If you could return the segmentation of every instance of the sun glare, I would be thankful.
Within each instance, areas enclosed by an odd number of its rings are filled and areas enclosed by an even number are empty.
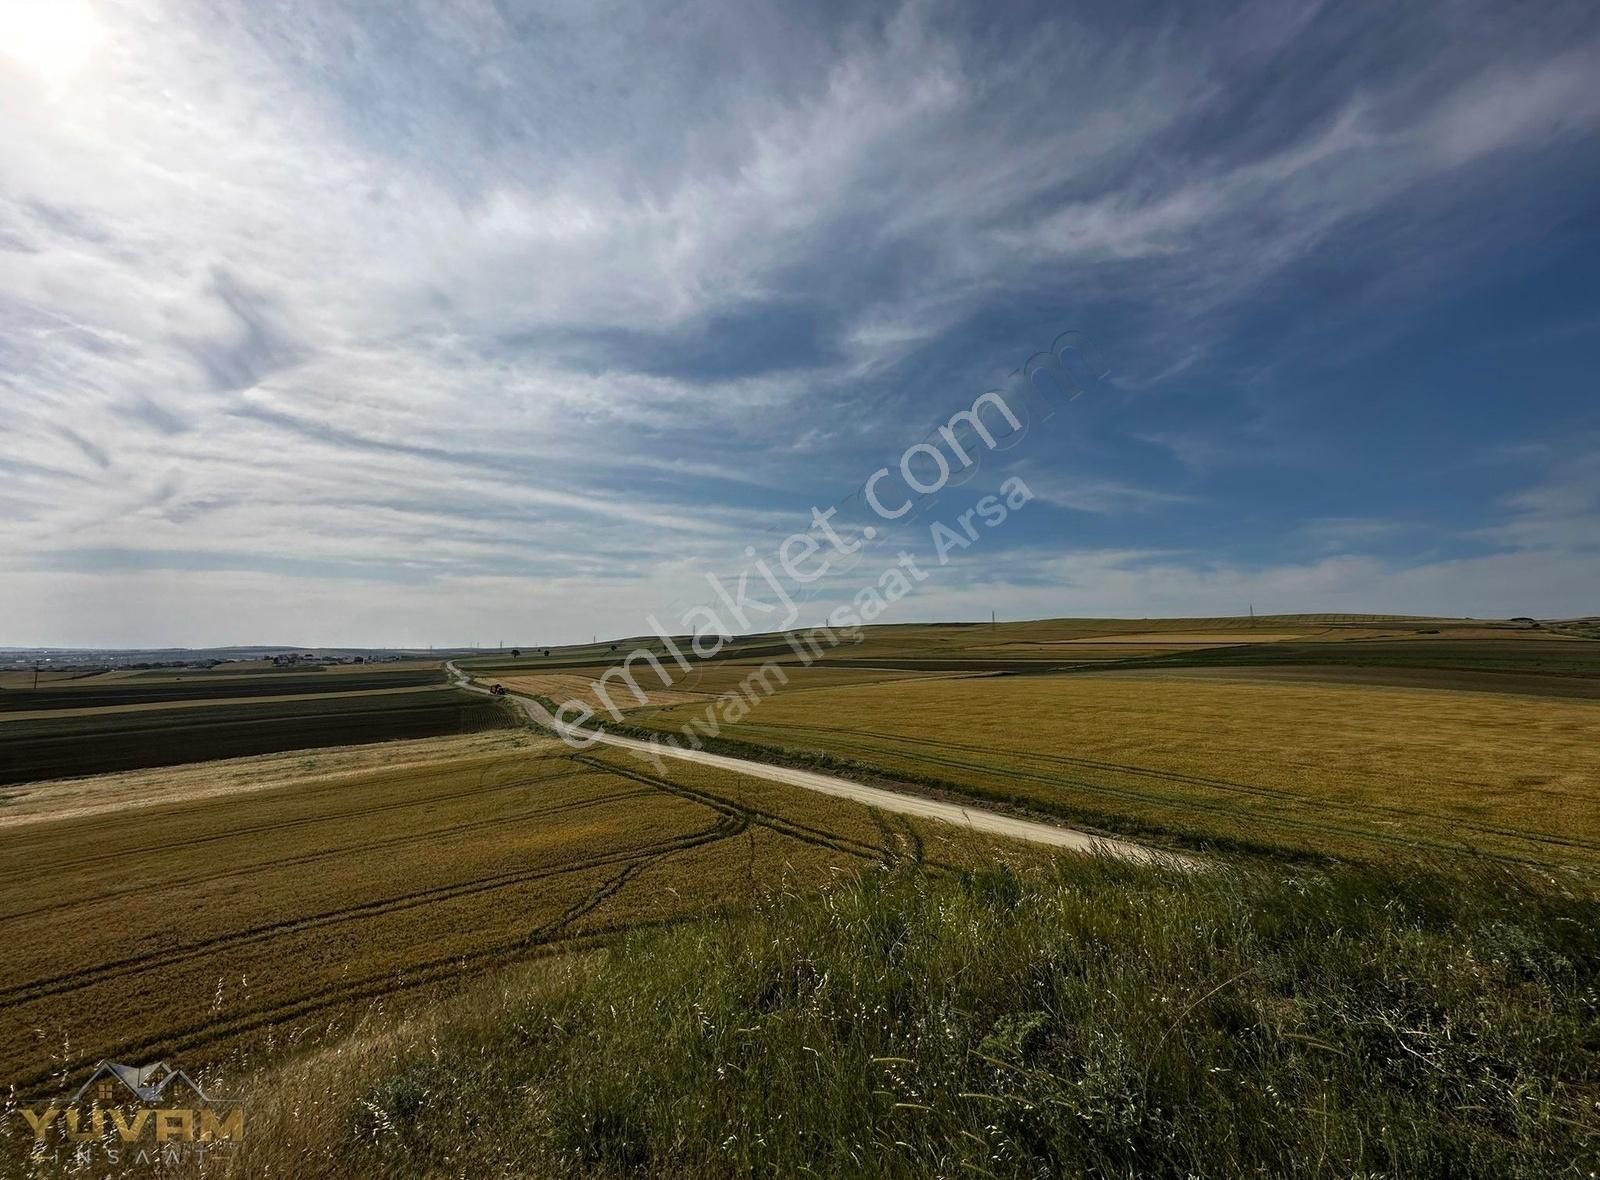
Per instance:
[[[84,0],[0,0],[0,54],[49,81],[60,82],[68,80],[84,66],[98,39],[99,29],[90,5]]]

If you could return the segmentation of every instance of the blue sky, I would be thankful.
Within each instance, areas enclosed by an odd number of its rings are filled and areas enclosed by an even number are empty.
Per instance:
[[[1557,616],[1600,612],[1600,11],[1592,4],[945,4],[241,3],[0,0],[0,643],[96,645],[536,643],[632,633],[710,597],[704,575],[732,576],[946,419],[1071,329],[1091,342],[1108,375],[877,542],[888,558],[1016,475],[1035,498],[930,576],[881,620],[1325,611]],[[812,615],[851,598],[883,562],[871,557],[809,588]]]

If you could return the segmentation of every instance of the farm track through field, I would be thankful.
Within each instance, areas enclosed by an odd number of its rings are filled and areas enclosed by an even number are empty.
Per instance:
[[[902,830],[896,830],[890,816],[876,809],[871,809],[870,816],[884,838],[884,863],[887,868],[895,868],[902,859],[902,844],[909,844],[911,864],[921,867],[924,861],[924,847],[922,839],[908,819],[903,816],[891,817],[899,820]]]
[[[583,757],[573,757],[586,769],[530,781],[552,781],[595,770],[637,782],[650,791],[660,791],[705,807],[717,814],[717,822],[705,830],[646,847],[411,893],[207,939],[159,955],[131,958],[44,980],[36,980],[0,992],[0,1003],[24,1003],[178,963],[221,950],[347,921],[361,920],[611,864],[621,864],[623,869],[561,915],[514,942],[412,964],[260,1009],[196,1023],[141,1041],[85,1054],[81,1060],[59,1064],[20,1083],[25,1086],[84,1067],[105,1056],[137,1056],[153,1052],[180,1053],[319,1012],[451,979],[464,972],[603,943],[639,929],[683,919],[667,919],[592,930],[568,940],[558,936],[574,922],[596,911],[650,866],[741,834],[753,822],[779,835],[862,860],[881,860],[893,855],[889,850],[784,818],[717,795]],[[913,856],[920,859],[922,841],[908,821],[904,821]],[[618,792],[606,798],[610,803],[646,792]]]
[[[781,835],[864,860],[882,859],[890,850],[799,823],[729,799],[583,756],[573,756],[572,760],[599,771],[629,779],[711,809],[721,816],[716,826],[693,836],[676,838],[653,848],[592,858],[538,870],[513,872],[424,890],[282,923],[270,924],[187,944],[159,955],[128,958],[98,965],[92,968],[0,989],[0,1003],[25,1002],[90,985],[107,978],[167,965],[218,950],[338,922],[363,919],[560,874],[643,857],[653,859],[738,833],[717,830],[731,823],[741,832],[749,821],[769,828]],[[599,800],[585,800],[548,810],[559,811],[628,798],[644,792],[624,792]],[[584,773],[577,771],[533,781],[553,781]],[[908,828],[909,833],[920,854],[921,838]]]
[[[277,1005],[191,1026],[137,1042],[130,1041],[56,1063],[52,1068],[19,1078],[12,1087],[23,1092],[50,1079],[77,1075],[103,1059],[145,1059],[154,1055],[180,1056],[224,1040],[365,1000],[378,999],[457,978],[467,973],[557,954],[568,954],[607,945],[638,931],[695,920],[699,915],[687,916],[598,928],[570,939],[539,943],[523,940],[483,950],[434,959],[371,976]]]
[[[582,772],[569,772],[556,775],[530,777],[490,786],[476,785],[469,789],[336,812],[331,812],[257,825],[251,825],[163,843],[116,850],[72,859],[52,861],[52,869],[76,868],[144,853],[169,852],[249,835],[259,836],[267,833],[312,826],[332,820],[357,818],[475,796],[501,792],[571,777]],[[0,871],[0,883],[36,872],[32,865],[21,865]],[[37,843],[47,843],[50,837],[42,837]]]
[[[585,865],[568,865],[558,872],[622,861],[623,871],[549,923],[513,942],[466,953],[441,957],[342,984],[310,996],[212,1021],[203,1021],[136,1044],[130,1043],[92,1053],[21,1080],[17,1088],[40,1084],[51,1076],[74,1073],[105,1057],[142,1057],[154,1052],[174,1054],[329,1009],[438,982],[465,974],[469,967],[478,970],[553,953],[569,952],[606,943],[637,931],[686,919],[665,919],[597,929],[569,940],[555,939],[556,934],[609,900],[641,872],[672,857],[725,840],[746,830],[747,823],[738,815],[720,814],[716,825],[694,836],[614,858],[596,858]]]
[[[186,877],[164,878],[156,888],[162,890],[208,883],[233,877],[247,877],[261,872],[302,865],[339,856],[396,848],[478,830],[503,827],[507,824],[554,816],[652,794],[650,790],[633,790],[589,798],[532,810],[461,823],[359,844],[343,845],[314,852]],[[46,913],[58,913],[102,901],[151,892],[151,886],[132,886],[97,894],[81,896],[23,911],[0,915],[0,921],[10,921]],[[555,776],[562,779],[583,773]]]
[[[649,854],[627,862],[620,873],[603,884],[588,897],[572,905],[558,918],[531,933],[525,941],[534,942],[547,941],[580,918],[596,909],[619,891],[642,871],[667,859],[682,849],[665,852]],[[749,828],[748,817],[743,815],[723,815],[717,826],[717,833],[697,847],[740,835]]]
[[[501,890],[516,885],[666,852],[681,851],[721,838],[728,817],[720,814],[716,823],[700,832],[672,838],[657,845],[588,857],[530,870],[517,870],[388,897],[281,922],[264,924],[181,945],[155,954],[115,960],[56,976],[0,989],[0,1003],[11,1005],[79,989],[105,980],[170,965],[225,949],[346,922],[365,920],[457,898]]]
[[[1380,812],[1400,818],[1436,821],[1447,818],[1452,827],[1467,828],[1480,833],[1536,843],[1546,843],[1592,851],[1600,850],[1600,841],[1502,828],[1466,819],[1442,817],[1439,813],[1381,803],[1364,804],[1334,797],[1308,795],[1287,790],[1180,772],[1042,753],[1015,751],[1012,756],[1056,765],[1102,771],[1271,798],[1302,805],[1338,808],[1358,814]],[[928,747],[991,755],[997,753],[993,748],[921,737],[909,737],[855,728],[826,730],[827,735],[848,734],[921,747]],[[745,727],[758,732],[788,731],[807,736],[820,732],[813,727],[768,723]],[[895,754],[870,744],[833,743],[855,749]],[[1438,779],[1454,785],[1475,789],[1483,784],[1461,780]],[[936,761],[911,752],[899,755],[919,760]],[[1004,768],[989,766],[991,773],[1008,773]],[[1570,793],[1548,792],[1562,798],[1574,798]],[[1292,764],[1315,770],[1312,764]],[[970,763],[950,763],[977,768]],[[1405,777],[1394,773],[1389,776],[1398,779]]]
[[[580,755],[574,755],[576,760],[646,784],[720,811],[742,813],[761,826],[767,827],[786,837],[848,855],[869,860],[881,859],[885,850],[864,842],[792,821],[778,815],[709,793],[697,788],[690,788],[634,770],[615,766]]]

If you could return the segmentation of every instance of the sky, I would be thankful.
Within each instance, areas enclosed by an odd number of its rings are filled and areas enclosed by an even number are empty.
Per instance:
[[[1316,612],[1565,617],[1600,611],[1600,9],[1591,2],[1146,4],[720,3],[0,0],[0,646],[552,644],[666,627],[774,554],[821,509],[880,536],[792,595],[803,622],[850,603],[903,551],[927,574],[876,621]],[[988,390],[1019,400],[1019,420],[944,486],[892,523],[862,514],[861,485],[907,452]],[[1062,359],[1074,394],[1020,374],[1041,353]],[[1001,523],[961,515],[1006,485],[1021,502]],[[754,631],[788,614],[747,610]]]

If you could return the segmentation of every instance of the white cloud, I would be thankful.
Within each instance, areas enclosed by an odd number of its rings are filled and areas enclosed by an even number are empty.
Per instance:
[[[1039,297],[1136,301],[1178,328],[1148,347],[1150,371],[1174,377],[1207,353],[1206,307],[1234,304],[1340,226],[1473,165],[1594,131],[1593,42],[1508,50],[1500,63],[1444,52],[1422,84],[1390,77],[1337,107],[1287,113],[1284,134],[1256,141],[1251,125],[1191,136],[1191,120],[1227,95],[1220,81],[1309,37],[1315,7],[1266,6],[1239,36],[1197,37],[1180,16],[1135,38],[1063,16],[1032,31],[1005,55],[961,27],[961,10],[921,2],[843,24],[751,6],[544,6],[536,20],[491,3],[347,8],[314,0],[270,6],[67,0],[2,8],[0,62],[0,569],[8,569],[4,641],[81,633],[62,609],[105,610],[127,642],[170,633],[212,593],[230,594],[274,628],[346,618],[330,601],[351,583],[276,568],[283,559],[378,571],[371,593],[398,619],[457,625],[480,609],[438,589],[497,567],[564,569],[602,580],[626,560],[638,608],[661,597],[686,549],[718,559],[788,519],[789,505],[855,481],[865,426],[922,397],[895,377],[907,360],[993,304],[1011,313]],[[1102,515],[1154,515],[1188,495],[1132,476],[1040,483],[1042,501]],[[1503,541],[1554,546],[1594,509],[1525,505]],[[1148,430],[1201,474],[1229,461],[1196,436]],[[573,628],[624,602],[583,595],[569,582]],[[849,422],[823,414],[859,387],[874,391]],[[131,574],[116,564],[130,554],[186,571]]]

